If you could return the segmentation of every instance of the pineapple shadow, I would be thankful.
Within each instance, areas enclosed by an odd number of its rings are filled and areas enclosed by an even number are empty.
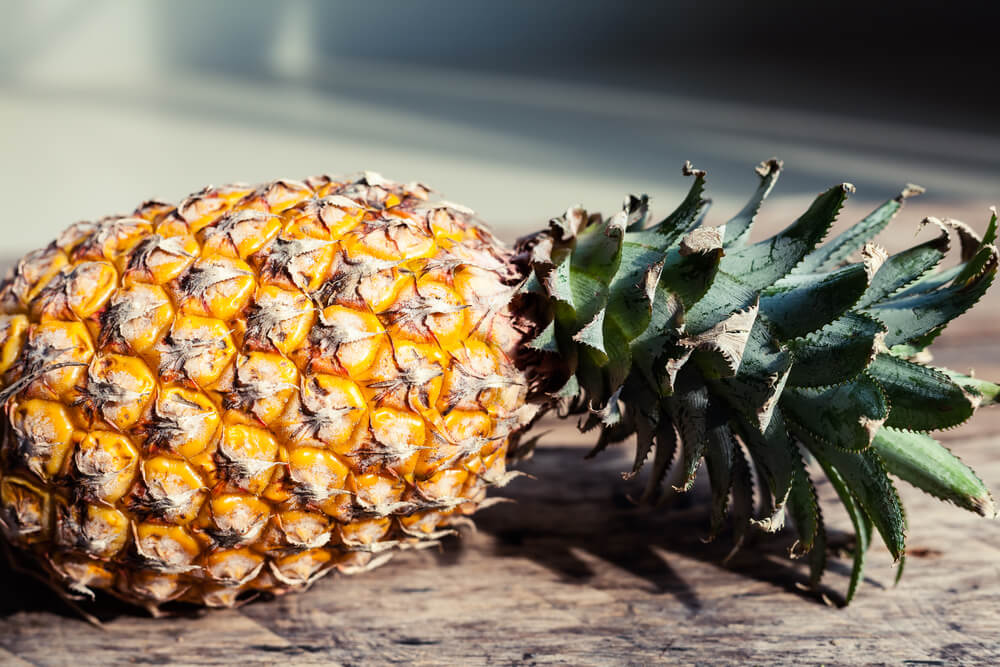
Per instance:
[[[0,599],[0,618],[5,619],[18,613],[50,613],[65,618],[77,620],[87,619],[101,623],[109,622],[121,616],[138,615],[148,615],[143,610],[129,605],[109,595],[98,593],[95,600],[66,600],[29,567],[23,567],[12,560],[13,556],[0,559],[0,590],[4,591]],[[4,545],[4,552],[10,548]]]
[[[787,556],[792,540],[783,534],[761,537],[751,534],[742,548],[725,563],[734,541],[728,529],[713,541],[706,542],[710,522],[708,489],[699,485],[690,493],[676,496],[668,508],[639,508],[630,498],[642,491],[644,480],[623,481],[621,474],[631,463],[624,453],[617,457],[608,452],[592,460],[583,460],[590,448],[578,447],[541,448],[519,468],[537,479],[520,478],[496,493],[512,500],[481,511],[475,516],[477,531],[493,536],[495,556],[530,559],[568,580],[605,588],[620,586],[627,580],[622,571],[643,582],[656,593],[671,595],[694,616],[704,607],[699,592],[711,584],[713,570],[694,568],[685,573],[684,559],[692,559],[762,582],[766,582],[807,599],[843,606],[843,595],[825,584],[810,590],[806,565]],[[456,561],[464,548],[459,540],[453,540],[439,558]],[[831,558],[828,573],[849,576],[850,568]],[[830,543],[843,542],[847,535],[830,532]],[[877,582],[866,579],[867,584],[879,586]],[[760,593],[747,590],[748,596]]]

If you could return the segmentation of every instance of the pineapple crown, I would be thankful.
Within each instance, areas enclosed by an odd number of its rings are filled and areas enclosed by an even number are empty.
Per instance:
[[[994,515],[993,498],[973,472],[926,432],[963,424],[978,406],[1000,402],[1000,385],[926,365],[928,346],[950,321],[974,305],[994,280],[998,264],[996,211],[983,238],[959,221],[924,220],[941,228],[938,237],[891,256],[871,241],[921,187],[909,186],[843,233],[820,245],[854,186],[844,183],[825,190],[799,218],[771,239],[748,242],[757,212],[778,178],[783,164],[773,158],[756,168],[761,182],[746,206],[722,227],[702,226],[710,202],[704,198],[705,172],[685,165],[684,174],[694,179],[686,198],[665,220],[650,222],[647,196],[628,196],[621,211],[606,219],[574,207],[550,222],[549,228],[517,242],[526,277],[519,291],[544,311],[538,331],[526,345],[538,356],[556,355],[567,372],[560,386],[542,388],[541,400],[564,414],[581,414],[581,429],[601,428],[594,452],[637,435],[636,461],[625,477],[634,477],[652,454],[652,470],[641,500],[651,503],[690,489],[704,460],[713,493],[711,535],[719,533],[731,502],[737,548],[751,525],[776,533],[790,514],[798,534],[792,555],[808,554],[814,585],[825,571],[826,534],[807,462],[814,462],[829,479],[853,521],[857,543],[847,601],[856,593],[873,527],[903,569],[906,518],[890,474],[940,498],[983,515]],[[960,238],[961,262],[953,268],[935,271],[950,249],[950,231]],[[765,508],[755,517],[753,478],[757,478]]]

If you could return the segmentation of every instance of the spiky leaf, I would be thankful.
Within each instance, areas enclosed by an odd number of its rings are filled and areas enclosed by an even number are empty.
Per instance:
[[[961,284],[953,284],[930,292],[910,295],[902,294],[873,305],[863,311],[887,325],[886,344],[890,346],[917,340],[927,334],[936,332],[953,319],[966,311],[980,299],[992,282],[996,272],[996,248],[984,248],[972,261],[982,268],[976,276]]]
[[[724,246],[727,250],[743,247],[749,237],[753,223],[762,204],[778,179],[782,165],[778,159],[771,159],[760,164],[755,170],[762,180],[755,193],[740,212],[725,224]]]
[[[838,495],[853,525],[855,536],[855,542],[853,550],[853,562],[849,584],[845,599],[846,603],[850,603],[854,597],[862,580],[866,555],[870,541],[870,528],[871,524],[845,482],[839,471],[828,462],[821,459],[820,464]]]
[[[787,277],[763,291],[760,304],[761,311],[766,315],[776,335],[783,340],[800,337],[817,330],[834,320],[855,305],[869,285],[865,267],[857,263],[829,273],[797,275]]]
[[[838,448],[861,451],[869,446],[874,435],[889,415],[889,405],[882,390],[876,382],[865,373],[845,384],[822,389],[787,388],[782,397],[780,405],[789,418],[823,440]]]
[[[963,463],[946,448],[926,434],[905,432],[887,428],[881,430],[874,439],[873,446],[890,473],[936,497],[982,515],[990,517],[996,515],[996,508],[992,497],[981,480]]]
[[[942,261],[949,247],[948,236],[946,231],[936,238],[898,253],[888,258],[878,270],[872,279],[871,284],[859,302],[857,307],[865,307],[892,295],[918,279]]]
[[[965,422],[973,414],[974,405],[965,392],[946,375],[932,368],[913,363],[887,353],[880,353],[869,367],[869,372],[876,379],[887,395],[891,409],[886,426],[918,431],[926,431],[949,428]]]
[[[706,437],[705,458],[712,495],[711,537],[717,535],[723,524],[732,481],[735,451],[738,446],[724,413],[719,416],[717,410],[713,411],[710,405],[710,422]]]
[[[845,451],[818,439],[793,421],[788,422],[795,434],[806,446],[826,470],[829,465],[838,472],[851,494],[879,533],[894,559],[898,560],[905,550],[905,518],[899,497],[878,455],[871,449],[859,452]]]
[[[834,187],[819,196],[805,213],[786,229],[773,237],[730,254],[723,259],[722,270],[735,276],[750,288],[761,291],[789,273],[823,238],[853,187],[847,184]]]
[[[804,273],[828,271],[835,267],[852,253],[861,249],[866,243],[884,229],[898,212],[906,198],[923,191],[917,186],[908,186],[899,196],[886,202],[850,228],[808,255],[795,270],[796,273]]]
[[[848,312],[821,329],[802,338],[790,340],[785,343],[794,358],[788,382],[789,386],[806,387],[820,387],[844,383],[856,377],[867,368],[875,353],[878,341],[885,331],[885,327],[874,319],[855,312]]]

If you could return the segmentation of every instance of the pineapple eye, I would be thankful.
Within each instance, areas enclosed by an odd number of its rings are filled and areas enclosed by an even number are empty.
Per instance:
[[[12,412],[12,426],[15,436],[12,443],[12,456],[33,473],[43,479],[48,479],[58,474],[62,468],[63,463],[73,444],[74,425],[67,408],[58,402],[35,399],[29,399],[16,404]]]
[[[80,506],[59,506],[56,523],[57,529],[56,540],[65,548],[74,548],[81,549],[90,556],[96,558],[109,558],[120,552],[126,544],[130,530],[129,520],[124,513],[112,507],[94,504]]]
[[[85,385],[80,389],[81,396],[75,402],[86,406],[99,414],[99,416],[119,430],[124,430],[137,422],[152,399],[156,386],[156,380],[144,362],[136,357],[114,354],[99,354],[89,366]]]
[[[51,505],[50,495],[27,480],[16,476],[6,476],[0,483],[0,524],[8,539],[14,541],[37,542],[49,538]]]
[[[130,487],[139,462],[139,452],[131,441],[125,436],[117,433],[105,431],[91,431],[78,445],[73,459],[75,468],[81,483],[89,496],[98,501],[113,504],[123,497]]]
[[[0,375],[6,372],[17,360],[25,343],[29,322],[25,315],[0,315]]]
[[[205,571],[214,581],[228,588],[238,587],[243,585],[258,575],[265,565],[265,559],[247,548],[212,552],[207,558],[204,564]]]

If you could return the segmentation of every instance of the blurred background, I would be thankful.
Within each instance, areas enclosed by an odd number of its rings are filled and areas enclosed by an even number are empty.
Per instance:
[[[898,224],[900,243],[913,240],[914,225],[924,214],[953,215],[982,228],[989,204],[1000,203],[1000,148],[996,37],[1000,3],[966,2],[863,2],[809,3],[775,0],[766,3],[515,0],[221,1],[0,0],[0,188],[4,258],[43,244],[72,221],[128,210],[150,195],[176,199],[206,184],[373,170],[400,180],[418,179],[477,210],[503,237],[512,238],[576,203],[611,212],[627,192],[648,191],[659,212],[667,212],[687,186],[679,170],[685,159],[708,171],[716,224],[724,221],[757,184],[751,167],[774,154],[784,159],[787,169],[764,218],[771,227],[786,223],[816,192],[845,179],[859,188],[845,216],[857,216],[910,181],[929,188]]]

